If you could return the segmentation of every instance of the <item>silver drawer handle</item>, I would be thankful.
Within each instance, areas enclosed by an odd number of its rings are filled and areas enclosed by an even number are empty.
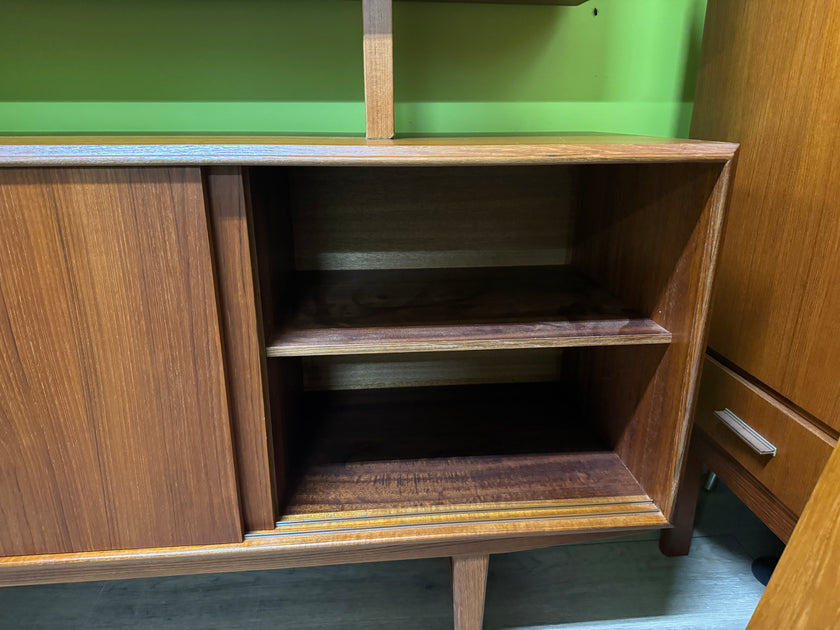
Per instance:
[[[777,452],[777,448],[737,416],[731,410],[727,409],[714,411],[714,415],[727,426],[743,441],[758,454],[763,455],[775,456]]]

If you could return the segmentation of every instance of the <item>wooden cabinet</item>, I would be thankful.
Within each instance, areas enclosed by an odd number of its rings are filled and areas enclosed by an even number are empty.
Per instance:
[[[52,169],[0,169],[0,530],[0,555],[14,556],[232,542],[242,537],[210,243],[199,168]]]
[[[708,9],[691,136],[739,141],[742,145],[720,265],[709,340],[711,357],[701,390],[697,445],[708,464],[786,542],[840,434],[840,340],[835,316],[840,309],[840,227],[836,203],[840,195],[838,146],[840,132],[834,122],[840,102],[840,86],[835,79],[840,56],[840,4],[826,0],[795,5],[778,0],[756,3],[745,0],[711,0]],[[712,414],[723,407],[743,409],[743,419],[779,447],[776,458],[757,457],[740,446]]]
[[[193,144],[113,138],[83,145],[0,139],[0,196],[4,221],[0,293],[5,303],[3,441],[1,584],[15,584],[239,570],[452,555],[459,615],[475,618],[489,554],[670,525],[703,352],[711,287],[736,144],[595,136],[376,141],[341,139],[202,139]]]
[[[265,350],[278,387],[295,384],[273,424],[290,467],[277,536],[293,528],[310,530],[326,518],[339,519],[342,529],[363,532],[386,523],[396,532],[429,519],[472,537],[500,530],[521,534],[581,529],[580,517],[592,518],[594,528],[641,526],[669,518],[685,415],[689,411],[698,348],[704,334],[703,271],[710,267],[720,218],[721,163],[487,166],[477,146],[474,164],[467,166],[253,167],[250,172],[253,199],[275,200],[253,206],[258,233],[269,235],[260,249],[260,266],[273,271],[259,289],[273,315]],[[538,381],[523,383],[523,368]]]

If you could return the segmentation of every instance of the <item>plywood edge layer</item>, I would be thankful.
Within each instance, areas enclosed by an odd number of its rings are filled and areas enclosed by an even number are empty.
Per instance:
[[[567,535],[573,540],[578,535],[616,533],[667,527],[669,523],[659,510],[645,510],[638,513],[550,518],[409,527],[361,532],[341,532],[325,534],[296,534],[255,538],[232,544],[13,557],[0,558],[0,586],[54,583],[274,569],[347,563],[448,556],[473,548],[489,553],[499,550],[510,550],[517,537],[534,537],[520,548],[539,547],[540,536]],[[550,544],[560,544],[561,540],[552,539]]]
[[[352,511],[288,514],[277,523],[277,527],[303,522],[326,522],[338,520],[344,521],[355,519],[377,518],[385,516],[430,516],[440,514],[458,514],[468,512],[484,512],[541,509],[546,508],[558,510],[583,510],[596,506],[639,504],[652,504],[650,497],[644,494],[604,497],[590,497],[567,499],[553,499],[496,503],[476,503],[426,506],[419,507],[379,508]],[[621,464],[627,474],[626,468]]]
[[[519,349],[637,345],[658,345],[671,343],[672,339],[671,333],[662,328],[662,332],[636,335],[608,335],[526,339],[508,339],[441,341],[419,341],[357,343],[351,342],[331,344],[315,344],[274,342],[267,347],[266,355],[270,357],[315,356],[373,354],[433,352]]]
[[[346,515],[323,513],[292,515],[280,521],[275,530],[250,533],[247,538],[254,538],[309,533],[334,533],[388,528],[392,529],[417,526],[492,522],[591,517],[606,517],[660,512],[648,496],[641,495],[630,497],[601,498],[588,501],[556,501],[530,502],[493,506],[452,506],[445,509],[417,511],[413,514],[407,510],[380,510]]]

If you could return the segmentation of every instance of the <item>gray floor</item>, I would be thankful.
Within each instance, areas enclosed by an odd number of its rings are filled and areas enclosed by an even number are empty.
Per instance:
[[[764,589],[751,575],[750,563],[754,557],[781,552],[780,542],[726,489],[720,485],[713,493],[703,493],[691,555],[670,560],[659,553],[655,535],[645,534],[609,541],[496,556],[491,559],[485,625],[489,629],[682,629],[715,630],[743,629]],[[448,566],[444,559],[362,565],[0,589],[0,629],[62,628],[67,630],[156,628],[293,629],[399,628],[403,630],[451,628],[451,600]]]

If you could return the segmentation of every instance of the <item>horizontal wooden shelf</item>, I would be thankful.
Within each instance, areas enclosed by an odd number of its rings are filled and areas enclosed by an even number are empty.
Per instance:
[[[544,509],[596,511],[607,506],[648,504],[649,498],[616,454],[611,451],[573,399],[573,393],[560,383],[535,383],[319,392],[306,392],[303,405],[301,449],[309,454],[297,461],[297,475],[284,510],[284,524],[302,519],[405,517],[410,523],[418,514],[437,513],[442,520],[471,518],[474,512],[510,512],[537,513]]]
[[[189,165],[379,165],[558,164],[653,162],[726,161],[734,157],[738,145],[731,143],[673,139],[614,134],[570,133],[565,135],[475,136],[441,136],[387,140],[368,140],[358,137],[292,136],[261,135],[257,136],[0,136],[0,166]]]
[[[297,295],[292,301],[294,310],[267,345],[268,357],[526,348],[656,344],[669,344],[672,335],[659,325],[626,309],[619,301],[567,266],[544,267],[297,272]]]

